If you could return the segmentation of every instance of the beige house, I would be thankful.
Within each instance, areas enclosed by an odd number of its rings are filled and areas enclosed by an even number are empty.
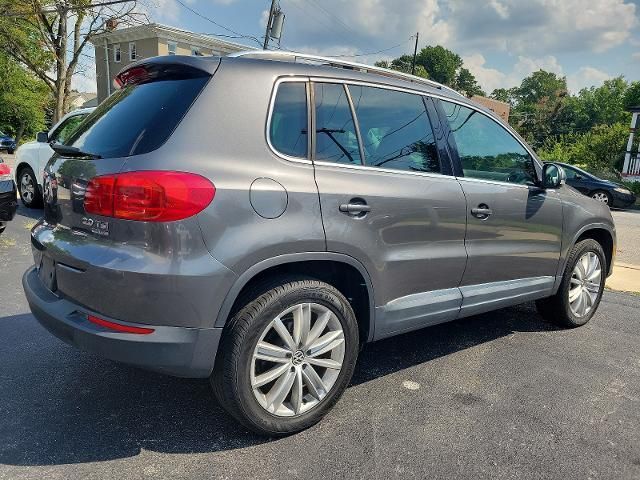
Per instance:
[[[508,123],[510,112],[510,106],[508,103],[500,101],[494,99],[476,95],[470,99],[476,102],[487,108],[499,116],[507,123]]]
[[[159,24],[148,24],[139,26],[117,29],[95,36],[92,40],[95,50],[96,75],[98,102],[101,102],[114,91],[113,79],[128,64],[143,58],[161,55],[196,55],[201,56],[224,55],[253,48],[248,46],[215,38],[207,35],[199,34]]]

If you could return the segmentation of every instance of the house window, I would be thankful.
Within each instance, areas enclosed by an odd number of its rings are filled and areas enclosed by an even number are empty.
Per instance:
[[[172,41],[168,41],[167,43],[168,49],[168,55],[176,55],[177,47],[177,43]]]
[[[203,56],[203,55],[200,50],[200,47],[196,47],[192,46],[191,49],[191,55],[194,56]]]
[[[119,63],[121,62],[121,45],[119,44],[114,44],[113,49],[113,56],[114,62]]]
[[[130,42],[129,45],[129,60],[135,60],[137,57],[136,43],[134,42]]]

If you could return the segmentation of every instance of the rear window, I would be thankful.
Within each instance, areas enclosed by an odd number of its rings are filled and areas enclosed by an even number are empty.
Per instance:
[[[91,113],[67,141],[65,144],[104,158],[123,157],[151,152],[161,146],[170,136],[210,77],[201,75],[200,77],[175,80],[160,80],[149,83],[127,85],[110,96]]]

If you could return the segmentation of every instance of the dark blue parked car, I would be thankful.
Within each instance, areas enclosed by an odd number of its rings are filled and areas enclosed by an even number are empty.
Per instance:
[[[16,144],[15,139],[7,135],[0,131],[0,151],[4,150],[9,154],[13,154],[16,149]]]
[[[625,187],[611,181],[599,178],[573,165],[555,162],[563,167],[566,173],[566,183],[580,192],[614,208],[628,208],[636,202],[636,196],[629,190]]]

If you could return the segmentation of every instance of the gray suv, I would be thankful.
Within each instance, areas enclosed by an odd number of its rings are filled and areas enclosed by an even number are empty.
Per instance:
[[[166,56],[146,59],[126,67],[116,78],[121,88],[98,106],[56,152],[44,170],[45,217],[31,231],[35,264],[22,278],[31,311],[46,328],[66,342],[108,358],[178,376],[209,378],[218,399],[228,412],[250,429],[269,435],[283,435],[309,427],[329,411],[349,384],[360,348],[364,343],[534,299],[542,316],[570,328],[587,323],[597,310],[615,250],[615,228],[608,208],[565,185],[563,169],[553,164],[543,165],[521,138],[495,115],[448,88],[425,79],[368,66],[291,53],[247,52],[231,58]]]

